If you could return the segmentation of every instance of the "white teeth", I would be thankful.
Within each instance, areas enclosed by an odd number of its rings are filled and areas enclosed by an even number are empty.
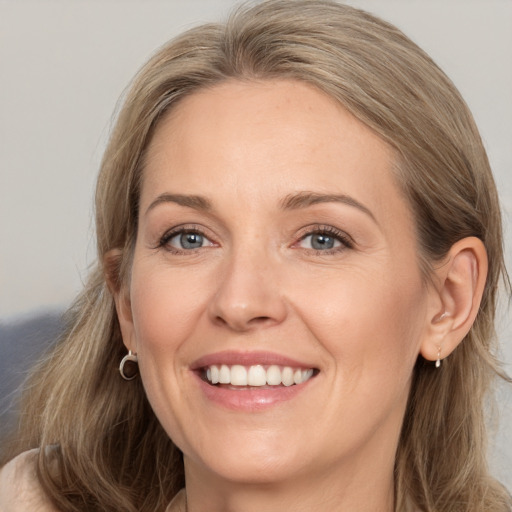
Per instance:
[[[281,367],[277,365],[271,365],[266,369],[261,365],[254,365],[247,367],[240,365],[229,366],[224,364],[220,366],[212,365],[206,368],[205,374],[206,380],[212,384],[230,384],[234,386],[253,386],[257,387],[266,385],[273,386],[289,386],[305,382],[313,376],[313,368],[307,369],[294,368],[287,366]]]
[[[289,367],[284,367],[282,373],[282,382],[284,386],[290,386],[295,383],[294,382],[294,371]]]
[[[234,365],[231,369],[231,384],[238,386],[247,386],[247,371],[244,366],[238,365]]]
[[[313,370],[312,368],[304,371],[303,370],[302,377],[302,382],[304,382],[310,379],[313,375]]]
[[[256,365],[249,367],[248,376],[248,385],[253,386],[263,386],[267,384],[267,374],[263,366],[259,365]]]
[[[231,382],[231,373],[230,368],[226,365],[222,365],[220,369],[219,376],[219,383],[224,384],[230,384]]]
[[[267,384],[270,385],[280,385],[281,383],[281,371],[279,367],[275,365],[273,365],[268,368],[267,373]]]
[[[219,381],[219,371],[218,367],[214,366],[213,366],[209,368],[211,371],[211,380],[209,379],[207,380],[210,380],[212,384],[217,384]],[[207,377],[208,379],[208,374]]]

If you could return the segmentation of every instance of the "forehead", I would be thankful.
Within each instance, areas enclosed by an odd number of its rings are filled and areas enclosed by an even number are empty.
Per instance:
[[[351,193],[372,204],[374,208],[388,208],[388,203],[396,199],[405,206],[392,172],[395,156],[391,147],[334,100],[313,86],[298,81],[269,81],[253,82],[229,81],[213,87],[201,90],[183,99],[159,124],[148,149],[141,197],[142,209],[155,194],[169,192],[211,195],[252,204],[265,197],[309,190],[325,193]]]

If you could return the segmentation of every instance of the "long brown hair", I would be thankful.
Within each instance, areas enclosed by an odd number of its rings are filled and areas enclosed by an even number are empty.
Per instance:
[[[184,482],[182,456],[157,421],[147,401],[140,379],[127,383],[120,378],[116,368],[125,352],[111,295],[106,284],[105,271],[121,282],[129,278],[132,250],[137,231],[139,189],[146,148],[161,117],[185,96],[228,79],[261,80],[284,78],[305,81],[330,95],[396,150],[396,174],[415,216],[420,259],[425,277],[455,242],[469,235],[483,240],[489,257],[489,272],[481,308],[471,331],[438,372],[419,356],[396,458],[396,510],[404,510],[408,501],[426,512],[473,512],[510,510],[511,502],[508,493],[487,474],[484,399],[496,374],[494,318],[498,287],[501,277],[507,283],[498,198],[487,156],[470,112],[453,84],[428,56],[395,27],[360,10],[326,0],[271,0],[237,10],[225,24],[204,25],[188,31],[165,46],[142,68],[126,96],[103,159],[96,192],[96,226],[98,257],[83,291],[67,314],[67,330],[53,352],[40,364],[27,385],[16,452],[39,446],[38,473],[44,490],[61,511],[162,511]],[[123,255],[114,267],[103,268],[104,255],[113,248],[121,249]]]

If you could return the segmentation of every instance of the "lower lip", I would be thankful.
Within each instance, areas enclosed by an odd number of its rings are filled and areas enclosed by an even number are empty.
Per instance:
[[[314,377],[303,383],[286,387],[287,386],[276,386],[271,388],[267,387],[263,388],[255,387],[237,389],[228,387],[223,387],[211,385],[202,379],[199,375],[194,374],[204,395],[211,401],[228,409],[234,410],[251,412],[264,410],[283,402],[289,401],[308,388],[310,383]]]

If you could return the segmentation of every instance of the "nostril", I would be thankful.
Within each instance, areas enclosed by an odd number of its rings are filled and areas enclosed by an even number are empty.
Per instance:
[[[259,316],[247,319],[243,318],[225,318],[221,315],[217,315],[215,318],[215,322],[220,326],[229,326],[233,329],[240,331],[250,330],[251,328],[258,327],[263,327],[275,323],[275,320],[268,316]]]
[[[266,323],[272,320],[270,317],[266,316],[261,316],[253,318],[247,323],[257,324]]]
[[[227,323],[225,319],[221,316],[217,315],[215,318],[215,322],[221,325],[226,325]]]

